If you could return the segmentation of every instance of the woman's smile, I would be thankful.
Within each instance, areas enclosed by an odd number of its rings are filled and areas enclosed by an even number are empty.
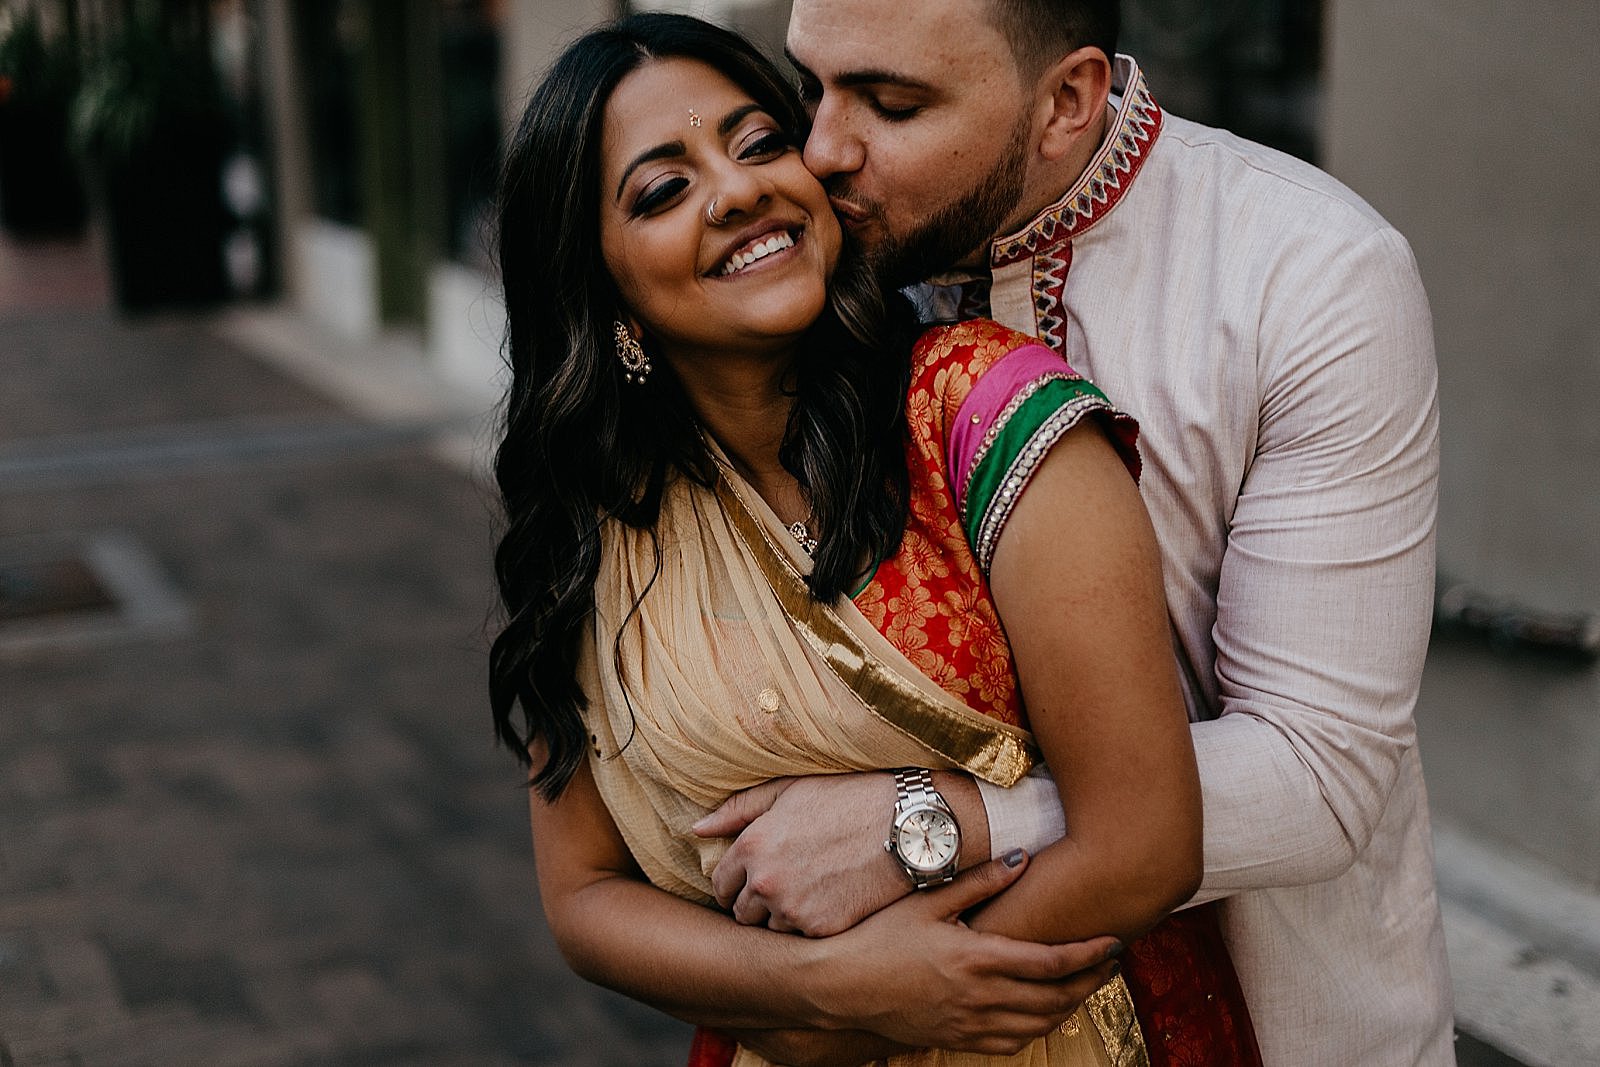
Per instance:
[[[769,227],[761,227],[757,236],[736,245],[736,250],[732,252],[713,274],[725,277],[744,273],[756,263],[765,263],[769,260],[780,262],[789,257],[779,256],[784,252],[794,249],[803,233],[803,227],[792,228],[780,226],[775,230]]]

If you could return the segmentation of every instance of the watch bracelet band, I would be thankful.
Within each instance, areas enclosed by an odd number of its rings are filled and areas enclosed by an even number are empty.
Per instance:
[[[925,768],[901,768],[893,772],[897,795],[896,806],[898,810],[905,810],[923,803],[949,810],[948,804],[940,793],[935,789],[931,771]]]

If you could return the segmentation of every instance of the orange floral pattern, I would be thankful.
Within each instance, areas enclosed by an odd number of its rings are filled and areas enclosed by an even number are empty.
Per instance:
[[[1033,339],[984,319],[927,331],[914,349],[907,403],[910,517],[899,551],[881,564],[854,602],[867,618],[908,659],[946,691],[975,710],[1015,726],[1027,726],[1007,641],[984,577],[962,525],[947,478],[949,428],[978,378],[998,361]]]

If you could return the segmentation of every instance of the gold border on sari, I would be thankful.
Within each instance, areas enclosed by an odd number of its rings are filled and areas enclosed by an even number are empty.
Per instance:
[[[1122,977],[1116,976],[1089,996],[1085,1003],[1089,1016],[1100,1036],[1113,1067],[1149,1067],[1150,1061],[1143,1034],[1137,1020],[1131,994]]]
[[[1030,733],[983,715],[940,691],[932,693],[873,651],[832,605],[813,600],[799,570],[773,540],[767,525],[756,514],[720,463],[716,491],[733,527],[751,553],[787,616],[833,674],[851,689],[871,713],[969,773],[1002,787],[1012,786],[1042,759]]]

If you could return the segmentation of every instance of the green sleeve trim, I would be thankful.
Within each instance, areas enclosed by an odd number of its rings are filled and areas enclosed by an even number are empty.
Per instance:
[[[1059,379],[1045,382],[992,432],[990,441],[979,456],[967,485],[962,518],[964,529],[983,572],[987,574],[999,533],[1034,472],[1056,442],[1088,414],[1102,414],[1110,419],[1126,419],[1093,384],[1084,379],[1068,380]]]

